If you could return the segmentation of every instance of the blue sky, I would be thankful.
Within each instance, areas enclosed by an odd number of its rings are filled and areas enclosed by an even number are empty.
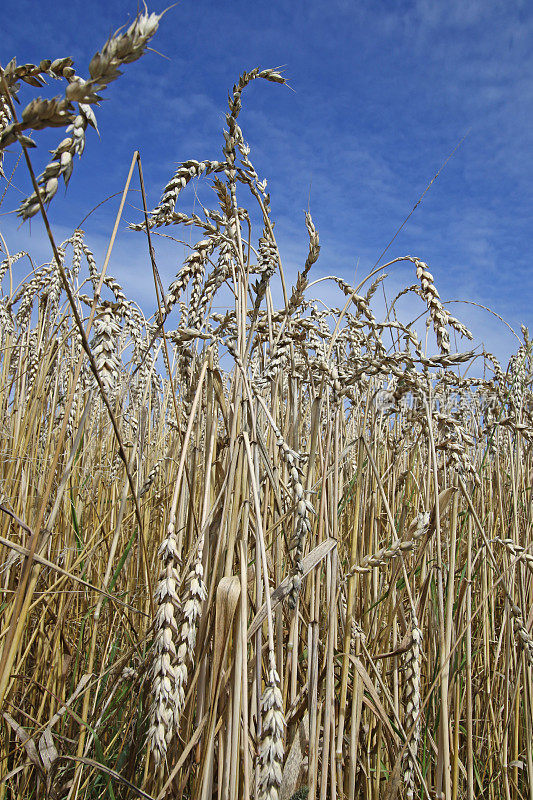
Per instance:
[[[181,160],[220,158],[227,90],[245,68],[282,66],[291,88],[256,81],[246,92],[240,121],[258,172],[268,179],[278,242],[287,272],[292,277],[305,259],[307,244],[303,213],[308,204],[321,237],[322,250],[314,277],[335,273],[351,280],[368,272],[445,159],[468,130],[466,138],[388,251],[387,258],[411,253],[428,262],[443,300],[467,299],[492,307],[519,331],[520,323],[530,324],[533,281],[531,266],[533,195],[533,6],[528,2],[487,0],[387,2],[309,1],[278,2],[183,0],[163,18],[152,46],[165,56],[152,53],[125,68],[123,77],[109,87],[97,115],[101,138],[89,131],[86,152],[76,168],[66,195],[60,190],[50,209],[58,239],[65,238],[95,204],[122,188],[134,148],[140,149],[151,206]],[[125,2],[19,1],[4,19],[0,50],[3,65],[15,54],[19,63],[71,54],[79,75],[86,76],[89,59],[116,27],[133,18],[137,6]],[[122,228],[109,270],[147,311],[153,303],[151,276],[141,237]],[[505,361],[518,344],[500,322],[468,305],[455,305],[451,311],[470,325],[477,338]],[[0,227],[12,251],[29,246],[38,262],[50,258],[38,219],[20,229],[13,215],[4,214],[17,205],[17,194],[11,191],[0,210]],[[90,245],[101,254],[111,231],[117,201],[111,201],[90,217],[85,227]],[[157,251],[161,274],[170,282],[184,250],[166,245]],[[62,137],[59,131],[37,133],[39,149],[32,158],[38,171],[46,164],[46,150]],[[388,296],[416,280],[411,266],[389,272]],[[28,185],[21,166],[14,181],[23,192]],[[139,220],[137,212],[129,208],[125,219]],[[181,206],[186,209],[194,196],[192,188]]]

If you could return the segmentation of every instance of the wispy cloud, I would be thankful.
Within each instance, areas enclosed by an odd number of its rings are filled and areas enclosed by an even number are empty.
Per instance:
[[[340,0],[259,4],[249,5],[240,0],[221,4],[201,0],[178,7],[165,16],[154,47],[168,58],[151,54],[124,70],[122,78],[110,88],[97,115],[102,139],[92,135],[65,197],[55,197],[52,218],[66,233],[96,204],[122,188],[133,149],[141,150],[151,205],[181,159],[220,157],[227,90],[245,68],[284,65],[292,90],[257,82],[243,96],[242,126],[260,174],[269,180],[276,230],[290,282],[303,261],[307,247],[302,211],[309,205],[321,235],[322,251],[315,274],[336,272],[351,280],[357,263],[360,275],[370,268],[401,225],[441,164],[469,128],[469,135],[394,242],[386,256],[412,253],[429,262],[443,298],[469,298],[494,308],[516,327],[529,320],[533,281],[530,268],[533,155],[533,10],[528,2],[491,0],[409,0],[400,4]],[[63,3],[20,1],[13,9],[3,31],[0,59],[4,64],[15,53],[21,61],[66,54],[74,55],[82,75],[93,52],[125,18],[123,2]],[[143,257],[138,238],[121,231],[111,271],[141,297],[151,298],[151,285],[139,266]],[[506,356],[516,346],[508,332],[485,313],[464,305],[457,314],[473,324],[488,347]],[[111,200],[89,219],[86,229],[98,252],[103,251],[116,205]],[[184,248],[159,245],[160,269],[171,280]],[[0,226],[17,242],[25,239],[13,220],[3,217]],[[409,270],[398,269],[391,282],[412,281]],[[194,203],[194,186],[179,201],[185,209]],[[39,137],[45,147],[55,139],[53,134]],[[4,206],[13,208],[18,198],[11,194]],[[46,157],[42,150],[34,157],[40,165]],[[137,212],[128,208],[127,218],[137,218]],[[30,243],[40,252],[37,237]]]

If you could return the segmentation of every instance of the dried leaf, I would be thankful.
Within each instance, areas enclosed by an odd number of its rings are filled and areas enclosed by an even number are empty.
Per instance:
[[[59,755],[54,743],[50,728],[47,727],[43,733],[39,741],[39,751],[44,768],[46,772],[49,772]]]
[[[4,718],[16,734],[18,738],[23,745],[29,758],[34,765],[42,775],[43,772],[43,767],[40,760],[38,751],[32,738],[28,736],[25,730],[6,712],[3,713]]]
[[[330,538],[320,544],[303,559],[303,568],[302,577],[305,577],[337,544],[336,540]],[[288,576],[282,582],[271,595],[271,607],[273,612],[276,607],[289,593],[291,584],[292,577]],[[248,640],[252,637],[259,628],[265,619],[267,613],[266,604],[263,605],[256,615],[248,630]]]
[[[213,664],[213,674],[215,678],[212,683],[214,691],[222,664],[232,624],[241,590],[240,578],[237,576],[223,577],[217,587],[216,600],[215,633]]]

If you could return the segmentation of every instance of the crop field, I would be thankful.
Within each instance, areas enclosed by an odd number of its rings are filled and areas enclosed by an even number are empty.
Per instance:
[[[60,185],[76,179],[76,164],[100,99],[122,69],[143,70],[142,55],[163,20],[146,10],[97,52],[84,79],[68,58],[23,65],[11,60],[0,72],[0,153],[21,153],[18,169],[30,175],[34,192],[20,203],[18,215],[47,231],[49,263],[40,264],[0,235],[0,800],[84,800],[134,798],[201,800],[394,800],[420,798],[533,800],[533,428],[532,349],[527,327],[521,327],[509,366],[478,347],[464,324],[451,315],[421,254],[388,256],[355,286],[340,277],[314,278],[321,242],[310,211],[300,220],[309,255],[293,277],[284,271],[265,179],[257,174],[238,116],[256,81],[284,84],[284,75],[273,68],[244,72],[230,90],[217,160],[183,162],[169,178],[156,209],[147,208],[141,160],[135,152],[104,260],[96,259],[83,229],[59,242],[46,214]],[[128,191],[135,185],[144,207],[132,227],[154,282],[154,308],[145,314],[108,270]],[[152,243],[162,233],[185,238],[193,241],[170,286],[162,285]],[[412,266],[412,283],[378,313],[389,267],[402,261]],[[211,188],[212,206],[184,213],[179,204],[198,179]],[[42,128],[58,128],[58,144],[48,159],[38,144]],[[423,322],[404,320],[399,310],[406,294],[416,303]],[[328,307],[320,298],[326,281],[338,292],[338,307]],[[61,87],[53,101],[37,97],[44,82]],[[29,84],[36,96],[25,108],[14,101]],[[12,177],[2,170],[2,203]]]

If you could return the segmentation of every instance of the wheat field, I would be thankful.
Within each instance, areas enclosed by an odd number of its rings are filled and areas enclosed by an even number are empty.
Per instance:
[[[274,69],[245,71],[230,91],[218,160],[187,160],[172,175],[155,210],[147,209],[141,160],[134,154],[105,260],[98,264],[83,229],[58,242],[46,214],[61,181],[68,184],[103,91],[147,49],[161,18],[146,11],[110,39],[91,61],[88,79],[79,78],[69,57],[20,66],[13,60],[0,71],[0,153],[19,151],[34,188],[17,210],[22,220],[40,217],[50,241],[50,261],[40,266],[0,235],[0,799],[189,798],[193,800],[371,800],[405,798],[533,800],[532,347],[524,326],[508,368],[470,341],[473,336],[440,299],[433,276],[421,257],[399,256],[373,269],[356,287],[339,277],[313,278],[321,244],[310,212],[301,221],[310,246],[292,286],[277,245],[266,182],[256,172],[239,121],[242,100],[257,79],[283,85],[285,77]],[[154,277],[155,307],[148,317],[108,272],[116,232],[126,224],[124,206],[131,186],[139,187],[145,208],[130,225]],[[170,286],[162,287],[153,247],[156,237],[186,229],[194,241]],[[411,264],[414,283],[389,301],[387,315],[375,316],[375,294],[387,285],[385,270],[399,261]],[[213,188],[214,208],[180,212],[180,195],[199,179]],[[39,175],[36,133],[47,127],[64,128],[64,137]],[[57,80],[65,96],[33,100],[17,115],[15,100],[22,84],[37,88]],[[407,293],[417,297],[425,333],[395,313]],[[326,279],[338,291],[338,308],[318,301]]]

